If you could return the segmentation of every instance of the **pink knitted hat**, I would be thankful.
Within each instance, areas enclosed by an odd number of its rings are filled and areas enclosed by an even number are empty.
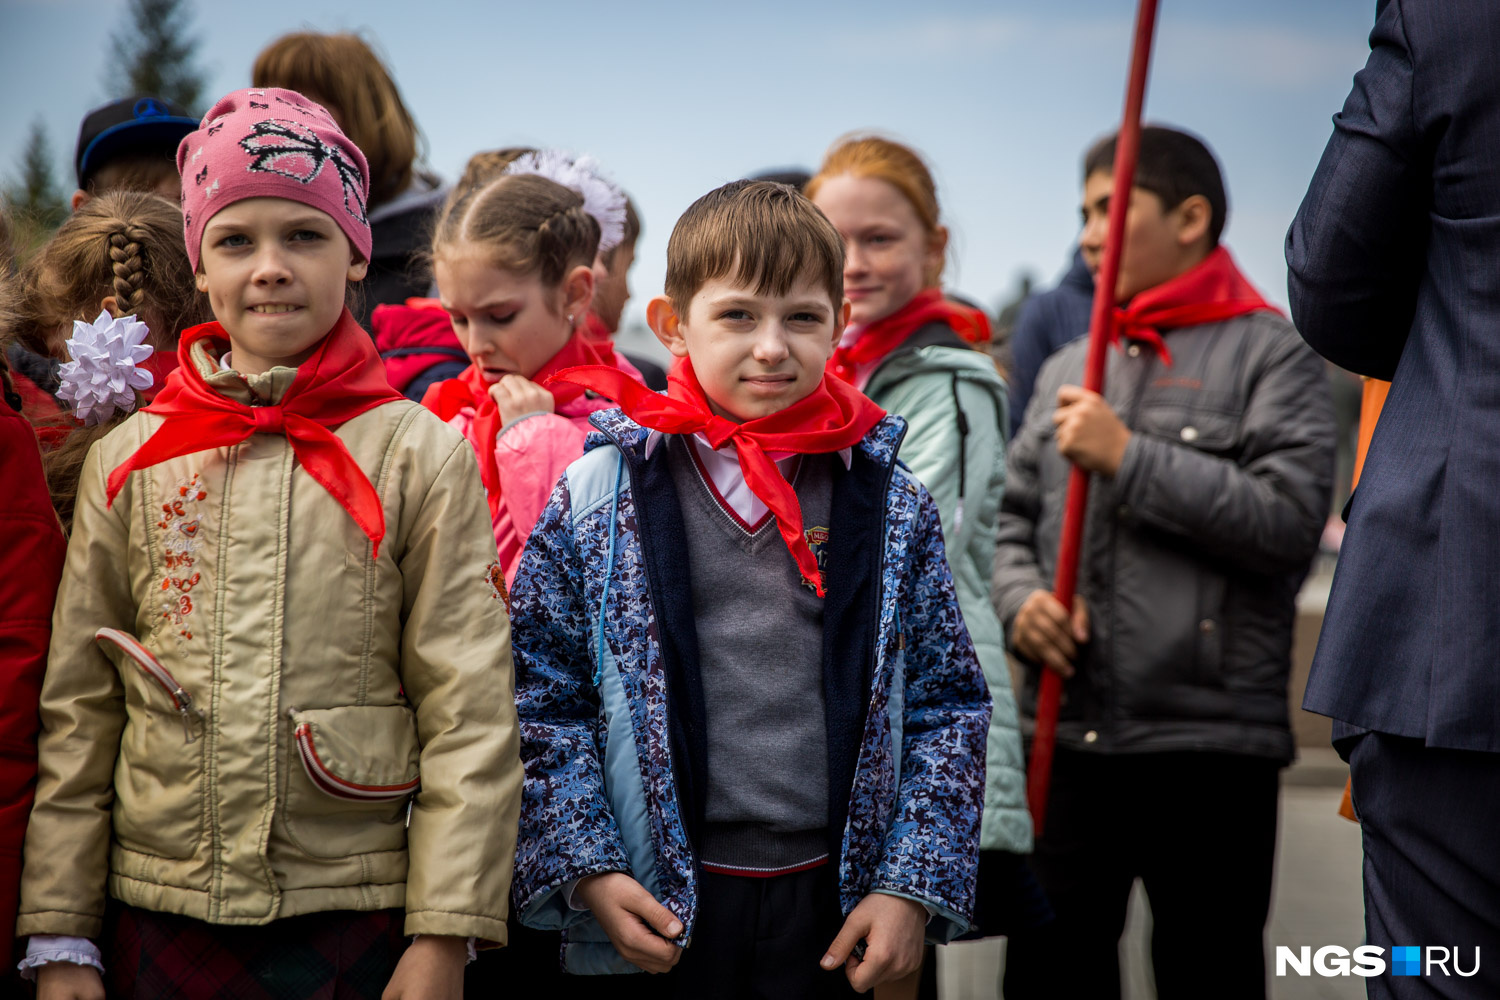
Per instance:
[[[369,187],[367,159],[322,106],[289,89],[241,89],[222,98],[206,113],[198,130],[186,136],[177,149],[177,164],[181,176],[186,248],[194,270],[198,268],[204,227],[215,213],[234,202],[255,197],[278,197],[303,203],[331,215],[363,259],[370,259],[372,238],[365,210]]]

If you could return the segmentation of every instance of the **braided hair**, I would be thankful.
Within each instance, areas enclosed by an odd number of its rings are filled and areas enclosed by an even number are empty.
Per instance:
[[[151,236],[143,226],[131,225],[109,236],[109,253],[113,275],[112,283],[116,300],[115,312],[117,316],[137,315],[141,312],[145,299],[145,275],[144,246]]]
[[[149,342],[156,351],[174,352],[181,329],[212,319],[205,297],[197,292],[185,249],[181,212],[174,203],[148,192],[114,191],[89,200],[64,222],[52,239],[17,274],[0,285],[0,347],[16,342],[37,355],[65,358],[65,342],[74,320],[93,320],[111,297],[114,316],[135,315],[150,328]],[[70,526],[79,473],[89,445],[114,427],[125,415],[91,427],[76,427],[68,417],[66,441],[43,457],[53,501],[65,526]]]
[[[501,175],[470,187],[454,189],[438,218],[430,252],[437,259],[465,244],[479,248],[496,267],[522,274],[537,274],[546,287],[555,289],[575,266],[591,266],[598,249],[601,227],[585,210],[583,196],[547,178],[529,175]]]
[[[93,320],[106,297],[114,296],[115,316],[136,315],[151,328],[151,344],[158,350],[175,350],[178,333],[186,327],[211,318],[203,297],[198,293],[184,247],[182,219],[179,207],[160,196],[144,192],[113,191],[89,200],[65,221],[52,238],[0,292],[0,342],[17,341],[36,353],[61,358],[72,320]]]

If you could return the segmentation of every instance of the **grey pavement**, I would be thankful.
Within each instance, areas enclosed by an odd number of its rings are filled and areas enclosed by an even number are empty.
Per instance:
[[[1363,939],[1363,911],[1360,876],[1361,856],[1359,828],[1337,814],[1346,770],[1330,749],[1303,748],[1301,761],[1283,773],[1275,886],[1267,936],[1269,995],[1272,1000],[1356,1000],[1365,996],[1362,978],[1275,977],[1275,945],[1320,947],[1335,944],[1351,949]],[[1003,963],[1004,941],[994,940],[951,945],[938,951],[941,1000],[995,1000],[1001,995],[997,984]],[[1149,907],[1138,883],[1121,946],[1122,967],[1126,983],[1125,1000],[1152,1000],[1155,996],[1149,965]],[[1215,995],[1211,984],[1205,984],[1204,997]]]

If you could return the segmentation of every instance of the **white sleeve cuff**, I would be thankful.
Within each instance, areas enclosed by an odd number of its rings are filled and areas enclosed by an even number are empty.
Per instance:
[[[25,958],[17,965],[24,980],[35,980],[37,968],[48,963],[65,962],[92,967],[103,973],[102,954],[94,943],[84,938],[53,935],[37,935],[29,937]]]
[[[477,960],[477,937],[469,937],[466,942],[466,950],[467,952],[466,965],[471,963]],[[413,943],[423,935],[417,934],[412,937]]]

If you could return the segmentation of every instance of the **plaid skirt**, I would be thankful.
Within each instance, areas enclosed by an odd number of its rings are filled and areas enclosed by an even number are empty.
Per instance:
[[[378,1000],[409,941],[403,933],[404,912],[399,909],[369,912],[333,911],[287,918],[254,927],[218,925],[110,902],[100,943],[107,997],[116,1000]]]

